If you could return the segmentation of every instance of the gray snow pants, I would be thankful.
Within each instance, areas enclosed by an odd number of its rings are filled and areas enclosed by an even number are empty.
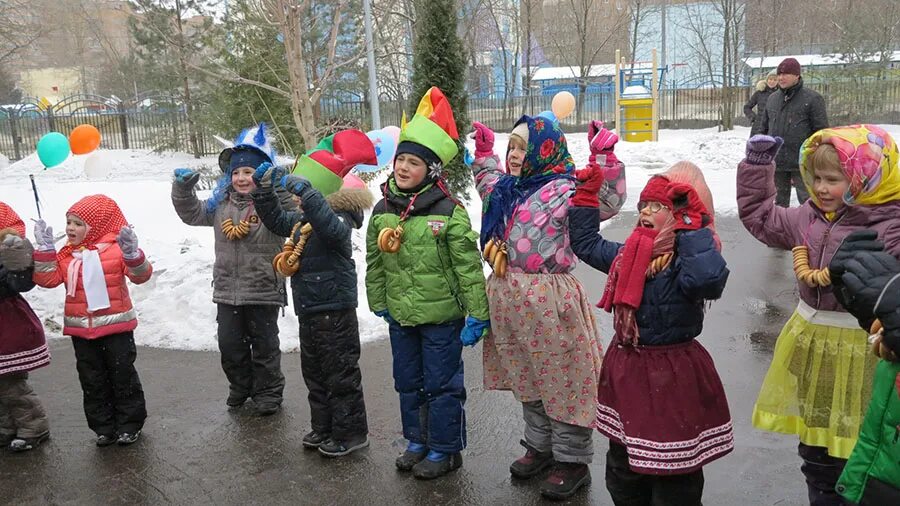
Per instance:
[[[0,376],[0,436],[16,436],[22,438],[34,438],[49,431],[49,423],[43,405],[27,381],[28,372],[16,372]]]
[[[592,463],[593,453],[593,444],[592,439],[593,429],[564,423],[551,419],[545,412],[542,401],[522,402],[525,425],[524,435],[526,443],[538,451],[543,452],[551,451],[555,461],[560,462],[587,464]]]

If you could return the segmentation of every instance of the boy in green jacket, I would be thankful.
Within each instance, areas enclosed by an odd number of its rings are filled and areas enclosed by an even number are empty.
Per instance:
[[[370,309],[388,322],[392,349],[395,387],[400,396],[401,418],[404,436],[409,442],[407,449],[395,462],[399,470],[412,472],[419,479],[436,478],[460,467],[462,463],[460,452],[466,445],[464,402],[466,398],[461,352],[463,344],[473,345],[488,332],[490,324],[488,306],[480,255],[467,212],[448,192],[441,178],[442,168],[459,154],[458,135],[450,105],[440,90],[433,87],[424,96],[414,117],[402,131],[392,174],[382,186],[383,199],[376,204],[367,230],[367,262],[366,285]]]

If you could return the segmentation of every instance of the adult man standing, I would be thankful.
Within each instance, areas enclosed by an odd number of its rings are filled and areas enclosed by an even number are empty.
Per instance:
[[[819,93],[804,87],[800,64],[795,58],[785,58],[777,68],[777,74],[779,89],[771,94],[752,129],[751,135],[762,134],[783,137],[784,143],[776,158],[775,184],[776,188],[776,204],[783,207],[789,207],[791,185],[795,188],[798,200],[801,204],[807,200],[809,196],[803,184],[799,170],[799,153],[802,143],[815,132],[828,126],[824,99]]]

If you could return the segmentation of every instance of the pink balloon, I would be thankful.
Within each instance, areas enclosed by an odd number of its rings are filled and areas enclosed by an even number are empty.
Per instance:
[[[399,138],[401,131],[399,127],[395,126],[387,126],[382,128],[382,130],[391,135],[395,139],[395,143],[399,144]]]
[[[363,189],[367,188],[366,183],[360,178],[356,175],[352,173],[348,173],[343,179],[343,183],[342,188],[351,189]]]

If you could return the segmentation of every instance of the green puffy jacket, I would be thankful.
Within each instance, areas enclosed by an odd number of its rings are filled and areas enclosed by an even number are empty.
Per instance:
[[[366,282],[368,302],[371,310],[377,312],[387,309],[392,317],[404,326],[442,323],[463,318],[467,315],[484,320],[490,319],[480,253],[477,246],[477,235],[472,229],[466,210],[454,202],[436,185],[428,186],[415,195],[399,192],[392,178],[381,187],[385,196],[375,207],[367,229],[367,263]],[[410,213],[404,223],[400,250],[396,253],[386,253],[379,250],[376,239],[384,227],[396,228],[400,221],[400,217],[408,208]]]
[[[900,399],[897,388],[897,376],[900,372],[900,363],[896,363],[880,360],[876,368],[874,384],[871,400],[861,430],[858,440],[839,480],[836,490],[847,499],[854,503],[860,503],[864,497],[884,496],[886,492],[894,497],[900,493]],[[893,492],[885,491],[890,487],[897,490]]]

